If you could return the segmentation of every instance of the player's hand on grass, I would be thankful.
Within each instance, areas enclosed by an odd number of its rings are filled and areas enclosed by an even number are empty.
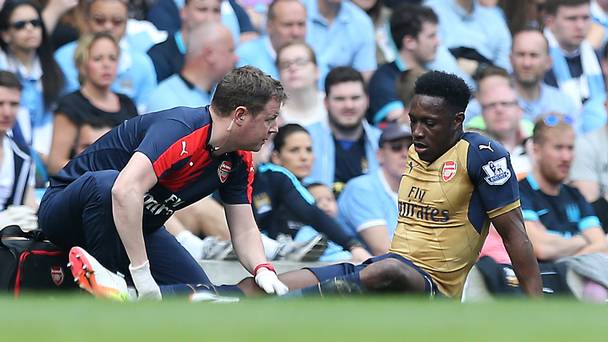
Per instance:
[[[149,261],[144,262],[146,263],[136,267],[129,265],[129,269],[136,289],[138,294],[138,300],[161,300],[162,298],[159,286],[156,283],[151,274],[150,269]]]
[[[372,257],[372,256],[366,249],[361,246],[354,246],[350,251],[352,255],[352,257],[351,261],[358,264]]]
[[[256,284],[268,294],[276,294],[280,296],[286,294],[289,290],[287,286],[278,279],[276,272],[271,264],[259,264],[255,269],[255,280]]]

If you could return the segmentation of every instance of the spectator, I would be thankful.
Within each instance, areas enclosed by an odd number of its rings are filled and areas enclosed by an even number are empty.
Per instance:
[[[119,44],[121,48],[117,77],[112,85],[112,90],[130,96],[139,107],[144,104],[156,84],[156,78],[153,64],[148,56],[133,48],[126,39],[123,39],[125,35],[128,8],[126,0],[93,0],[85,3],[84,14],[86,21],[86,33],[92,34],[102,32],[109,32]],[[65,45],[55,52],[55,59],[59,64],[66,78],[66,92],[73,92],[79,88],[78,77],[78,71],[74,62],[74,53],[78,43],[72,42]]]
[[[608,253],[608,242],[593,209],[576,188],[569,186],[564,183],[568,175],[573,157],[575,134],[570,117],[554,114],[549,114],[539,118],[535,126],[533,137],[534,162],[532,171],[527,177],[519,182],[522,207],[526,229],[538,259],[544,261],[554,261],[562,257],[599,252]]]
[[[313,149],[318,157],[314,162],[311,175],[307,181],[320,182],[331,186],[335,194],[339,195],[345,183],[355,177],[375,170],[379,167],[375,155],[380,131],[376,128],[369,125],[365,119],[368,102],[364,80],[361,73],[350,67],[339,67],[332,70],[325,80],[325,90],[326,94],[325,103],[328,113],[329,124],[317,123],[307,127],[311,135],[313,143]]]
[[[327,123],[327,110],[324,104],[325,94],[319,90],[318,85],[319,70],[317,64],[316,57],[312,48],[305,43],[292,43],[280,49],[277,56],[277,63],[280,75],[280,79],[288,96],[281,110],[281,117],[284,123],[297,123],[301,125],[310,125],[319,122]]]
[[[498,8],[480,6],[478,2],[473,0],[427,0],[426,4],[434,10],[439,18],[440,36],[444,44],[457,59],[463,70],[472,76],[480,64],[489,64],[498,66],[510,71],[508,56],[511,45],[511,36],[502,12]]]
[[[208,22],[201,25],[189,33],[188,42],[189,46],[184,65],[180,73],[174,75],[161,82],[148,99],[146,112],[152,112],[181,106],[198,107],[209,104],[216,85],[228,72],[234,68],[237,59],[234,53],[234,46],[230,32],[224,25],[218,22]]]
[[[391,14],[391,10],[384,5],[385,0],[354,0],[352,2],[365,11],[372,21],[375,30],[376,52],[376,60],[378,64],[391,63],[396,57],[396,51],[391,37],[389,25],[389,18]]]
[[[52,116],[51,112],[60,92],[63,82],[61,71],[53,59],[51,43],[42,20],[40,10],[34,3],[27,0],[6,1],[0,13],[0,29],[2,33],[0,57],[0,70],[7,70],[16,74],[22,85],[21,100],[21,105],[29,111],[29,122],[19,122],[21,133],[32,132],[27,136],[23,137],[25,142],[32,145],[34,149],[43,155],[43,160],[48,155],[52,133]]]
[[[153,63],[156,71],[157,81],[159,83],[182,69],[187,48],[186,42],[190,32],[204,22],[211,21],[220,21],[220,16],[221,0],[192,0],[186,2],[180,11],[181,23],[181,30],[179,30],[162,42],[155,45],[147,52]]]
[[[547,40],[540,31],[536,29],[526,28],[516,33],[513,37],[513,43],[510,58],[513,68],[513,79],[515,88],[517,92],[519,103],[524,112],[524,118],[528,120],[533,121],[542,114],[550,112],[556,112],[570,115],[577,116],[578,111],[573,101],[566,96],[562,91],[543,82],[543,78],[546,72],[551,69],[551,58],[549,55],[549,48]]]
[[[320,68],[320,80],[324,80],[330,69],[341,66],[349,66],[359,71],[367,82],[376,68],[374,30],[373,24],[365,12],[349,1],[339,0],[303,0],[308,14],[307,25],[307,42],[311,45],[317,56]]]
[[[570,1],[556,0],[548,0],[546,6],[547,12],[545,34],[549,43],[552,62],[552,69],[547,72],[544,79],[546,83],[562,90],[575,104],[578,109],[588,113],[600,113],[604,116],[603,101],[606,89],[599,60],[592,47],[585,39],[590,30],[591,22],[589,0],[574,0]]]
[[[397,195],[402,176],[407,167],[407,156],[409,147],[412,142],[412,136],[409,127],[395,123],[391,123],[384,129],[379,142],[380,146],[377,153],[377,158],[381,167],[375,172],[354,178],[349,181],[340,196],[338,204],[340,221],[345,223],[352,233],[358,235],[373,255],[381,255],[387,253],[397,224]]]
[[[517,100],[517,96],[514,88],[510,85],[499,85],[488,89],[480,88],[478,98],[482,108],[482,115],[485,125],[485,132],[500,143],[510,154],[513,168],[517,174],[529,172],[531,167],[528,155],[526,153],[525,142],[528,137],[522,125],[523,112]],[[488,146],[488,150],[493,150],[492,146]]]
[[[75,52],[76,67],[79,71],[79,80],[81,88],[61,98],[55,113],[53,139],[48,161],[49,172],[53,175],[60,171],[70,159],[111,129],[126,120],[137,115],[137,110],[133,102],[128,96],[113,92],[110,88],[116,76],[120,51],[119,45],[109,33],[99,33],[89,36],[84,36],[80,41]]]
[[[19,109],[22,86],[20,81],[15,74],[2,70],[0,74],[0,147],[2,152],[0,156],[0,229],[10,224],[18,224],[29,223],[28,228],[35,224],[35,212],[37,208],[33,188],[32,160],[30,154],[30,148],[13,139],[11,129],[15,123]],[[11,206],[19,207],[24,205],[30,208],[15,216],[6,214],[6,209]],[[5,220],[10,218],[12,221]]]
[[[605,152],[608,148],[608,124],[597,130],[577,138],[575,146],[575,155],[570,175],[573,185],[580,191],[587,201],[591,204],[600,220],[604,230],[608,232],[608,153]]]
[[[240,59],[239,65],[249,65],[256,66],[276,79],[280,78],[276,63],[276,58],[277,52],[283,47],[291,43],[298,42],[304,42],[306,35],[306,10],[298,0],[274,0],[268,8],[268,14],[266,27],[267,35],[261,37],[257,39],[243,44],[238,48],[237,53]]]

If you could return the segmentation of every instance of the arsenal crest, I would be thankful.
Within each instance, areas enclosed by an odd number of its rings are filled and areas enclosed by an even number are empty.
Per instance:
[[[446,161],[443,165],[442,171],[441,173],[442,181],[447,182],[453,179],[456,174],[457,170],[457,165],[455,161]]]
[[[225,183],[228,178],[229,174],[231,171],[232,167],[232,163],[229,161],[223,161],[218,168],[218,175],[221,182],[221,183]]]
[[[62,266],[51,266],[51,278],[53,282],[56,286],[60,286],[63,282],[64,278],[64,273],[61,267]]]

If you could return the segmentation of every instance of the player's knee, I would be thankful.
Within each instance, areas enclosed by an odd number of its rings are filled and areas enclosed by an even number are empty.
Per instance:
[[[374,282],[378,290],[391,291],[398,291],[396,292],[418,290],[419,284],[420,282],[424,287],[424,283],[417,271],[411,267],[396,259],[389,258],[376,263],[378,265],[376,274],[376,278]]]

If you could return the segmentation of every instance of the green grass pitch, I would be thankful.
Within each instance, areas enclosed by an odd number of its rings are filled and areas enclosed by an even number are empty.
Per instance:
[[[525,301],[498,301],[480,304],[465,304],[444,300],[429,301],[405,297],[367,297],[320,299],[250,299],[234,304],[190,303],[180,299],[173,299],[158,303],[149,302],[124,304],[98,300],[83,294],[68,296],[31,296],[14,299],[10,297],[0,297],[0,341],[7,341],[271,341],[546,341],[608,341],[608,307],[561,300]]]

